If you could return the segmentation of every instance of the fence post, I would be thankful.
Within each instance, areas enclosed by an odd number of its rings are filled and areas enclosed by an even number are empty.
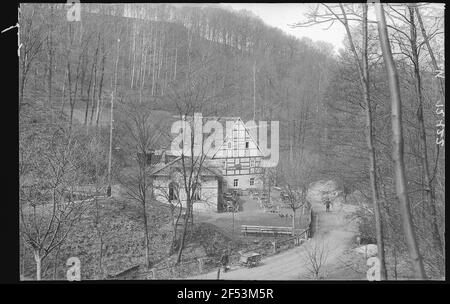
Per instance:
[[[315,227],[314,231],[316,234],[319,228],[319,222],[318,218],[316,218],[314,219],[315,223]],[[311,218],[313,213],[311,209]]]
[[[204,264],[204,258],[200,258],[198,259],[199,265],[199,272],[201,273],[203,272]]]
[[[152,279],[155,280],[156,278],[156,271],[153,267],[150,271],[152,274]]]
[[[219,266],[217,273],[217,280],[219,280],[220,276],[220,269],[221,269]]]
[[[276,241],[273,241],[272,243],[273,249],[273,253],[276,254],[277,252],[277,250]]]
[[[170,267],[170,274],[172,279],[175,279],[176,275],[175,277],[175,268],[176,266],[172,267]]]

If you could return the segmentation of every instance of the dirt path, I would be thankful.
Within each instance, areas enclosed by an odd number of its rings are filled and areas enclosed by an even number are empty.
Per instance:
[[[227,273],[221,272],[220,279],[233,280],[284,280],[307,279],[311,275],[306,267],[304,260],[306,246],[310,245],[314,245],[314,242],[322,244],[328,252],[326,262],[324,266],[327,269],[338,268],[340,262],[339,258],[343,255],[345,250],[351,246],[352,239],[356,232],[356,226],[347,220],[345,216],[354,211],[354,206],[344,205],[334,206],[329,213],[325,212],[324,208],[319,199],[313,199],[311,203],[317,219],[316,223],[315,234],[306,244],[294,248],[273,256],[263,259],[260,266],[253,268],[246,268],[235,266]],[[190,278],[191,279],[217,279],[217,271]]]

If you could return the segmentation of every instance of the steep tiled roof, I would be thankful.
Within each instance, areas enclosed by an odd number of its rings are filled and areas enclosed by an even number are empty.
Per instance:
[[[181,157],[177,157],[177,158],[167,163],[157,167],[150,173],[151,175],[162,176],[166,176],[170,174],[166,169],[173,166],[177,166],[177,167],[181,168],[182,164],[181,163]],[[202,172],[202,176],[213,176],[222,177],[221,171],[205,163],[204,162],[201,168]]]

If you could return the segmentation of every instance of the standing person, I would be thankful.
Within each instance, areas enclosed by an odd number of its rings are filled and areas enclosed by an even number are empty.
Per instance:
[[[326,212],[329,212],[330,207],[331,203],[329,198],[326,198],[325,203],[324,203],[326,208]]]
[[[226,250],[222,256],[221,261],[221,263],[223,267],[224,272],[227,272],[228,271],[229,255],[228,250]]]

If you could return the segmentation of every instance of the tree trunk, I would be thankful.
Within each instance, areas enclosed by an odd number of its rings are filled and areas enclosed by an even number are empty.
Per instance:
[[[52,279],[55,280],[57,279],[58,259],[61,247],[61,245],[59,245],[56,252],[54,260],[53,271],[53,275]]]
[[[378,257],[380,262],[380,280],[387,280],[387,275],[385,263],[384,238],[378,192],[376,172],[376,166],[375,149],[373,143],[372,111],[372,107],[370,98],[369,83],[368,57],[367,56],[367,12],[367,2],[363,4],[363,26],[362,71],[361,80],[366,108],[366,136],[369,155],[369,172],[372,195],[372,200],[374,209],[376,232]]]
[[[174,253],[175,245],[176,247],[177,233],[177,223],[176,221],[173,225],[173,234],[171,244],[171,246],[169,250],[169,256],[170,256]]]
[[[394,277],[396,281],[398,277],[397,268],[398,263],[397,262],[397,251],[395,247],[395,244],[394,247],[393,251],[394,261]]]
[[[345,27],[351,50],[357,65],[358,72],[363,93],[363,97],[366,107],[365,111],[366,117],[366,139],[368,148],[369,160],[369,175],[375,220],[377,244],[377,252],[380,263],[380,280],[386,280],[387,276],[385,264],[385,259],[383,233],[377,185],[376,172],[376,164],[375,151],[373,143],[372,111],[369,87],[369,76],[367,50],[367,4],[362,4],[363,11],[362,26],[362,40],[363,44],[362,49],[362,63],[361,63],[353,41],[345,11],[342,5],[340,4],[341,11],[343,16],[341,21]]]
[[[93,87],[91,99],[91,109],[90,120],[89,118],[90,123],[88,124],[92,125],[94,116],[94,114],[96,107],[95,101],[97,84],[97,65],[96,65],[94,74]]]
[[[61,103],[61,107],[60,116],[63,115],[64,109],[64,105],[65,89],[65,81],[66,83],[65,76],[67,74],[64,74],[63,84],[62,88]]]
[[[23,70],[22,68],[22,72],[20,84],[20,94],[19,111],[20,111],[22,104],[23,106],[24,100],[23,102],[24,93],[24,89],[26,81],[26,77],[27,71],[25,71],[25,67]]]
[[[52,85],[53,59],[53,52],[51,51],[49,51],[49,58],[48,77],[48,103],[50,108],[53,109],[51,102],[52,98]],[[51,38],[49,38],[50,40],[50,46],[51,44]]]
[[[80,101],[82,101],[84,96],[85,82],[85,78],[87,73],[88,65],[88,58],[86,53],[83,57],[83,64],[81,77],[81,81],[80,98],[79,96]],[[86,124],[86,122],[88,110],[87,111],[89,104],[88,106],[88,101],[86,101],[85,121]]]
[[[97,65],[99,46],[99,40],[97,43],[97,47],[95,53],[93,61],[93,65],[91,74],[91,78],[89,87],[88,96],[88,103],[91,103],[91,107],[90,124],[92,125],[93,116],[95,107],[95,93],[96,87],[97,69],[98,63]],[[92,87],[92,95],[91,97],[90,91],[91,85],[91,81],[93,81]],[[87,115],[86,117],[86,126],[87,124]]]
[[[103,238],[100,234],[99,255],[99,260],[98,264],[99,272],[99,279],[103,279],[104,278],[103,265]]]
[[[383,7],[380,3],[375,3],[376,12],[378,23],[378,28],[383,57],[385,62],[390,92],[391,104],[392,139],[393,149],[392,156],[394,164],[394,176],[396,192],[400,207],[400,212],[402,219],[404,232],[410,258],[414,269],[416,279],[425,279],[426,277],[422,260],[419,250],[413,225],[410,208],[406,182],[404,158],[403,159],[404,149],[402,121],[401,101],[398,74],[397,73],[390,46],[385,18]]]
[[[73,120],[74,106],[72,103],[70,110],[70,126],[72,126]]]
[[[190,216],[191,209],[190,204],[191,206],[191,202],[188,194],[188,198],[186,202],[186,212],[184,220],[184,225],[178,252],[177,259],[176,263],[179,263],[181,261],[182,253],[184,246],[186,234]]]
[[[149,46],[149,42],[144,40],[146,42],[143,42],[143,59],[141,75],[140,87],[139,94],[139,102],[142,103],[142,92],[145,87],[145,82],[147,67],[148,50]]]
[[[296,235],[295,234],[295,220],[296,218],[295,213],[296,213],[294,208],[293,212],[292,223],[292,236]]]
[[[110,120],[110,133],[109,148],[108,169],[108,186],[107,195],[111,197],[111,175],[112,155],[112,151],[113,129],[113,117],[114,99],[117,93],[117,70],[119,58],[119,48],[120,40],[118,37],[117,42],[117,50],[115,66],[114,81],[113,85],[114,85],[111,98]]]
[[[161,76],[160,77],[161,72],[163,59],[164,55],[163,50],[163,44],[165,37],[165,36],[163,33],[160,39],[160,48],[158,57],[159,57],[158,71],[157,74],[158,80],[160,80]]]
[[[68,88],[69,103],[70,109],[70,125],[72,124],[73,114],[73,103],[72,98],[73,100],[72,91],[72,82],[70,66],[70,57],[67,58],[69,58],[67,64],[67,70]],[[69,53],[68,56],[70,55]]]
[[[49,24],[47,40],[48,52],[48,57],[49,61],[48,68],[48,103],[50,108],[53,109],[51,102],[52,98],[52,91],[53,61],[53,43],[52,36],[53,24],[51,21]],[[54,9],[53,5],[50,5],[50,19],[53,19],[53,13]]]
[[[153,56],[152,65],[153,63],[152,70],[152,85],[151,94],[153,97],[155,93],[156,77],[156,63],[157,37],[157,29],[155,24],[154,42],[153,49]]]
[[[146,210],[146,205],[144,202],[143,207],[144,224],[145,240],[145,256],[147,270],[148,268],[149,270],[151,265],[150,260],[150,252],[149,248],[150,246],[149,242],[148,223],[147,215]],[[145,201],[145,197],[144,195],[144,199]]]
[[[96,125],[98,128],[99,119],[102,107],[102,93],[104,78],[104,72],[105,64],[106,54],[104,54],[102,60],[102,69],[100,82],[99,87],[99,94],[97,102],[96,119]]]
[[[423,24],[421,16],[418,8],[416,5],[415,10],[419,24],[421,28],[422,35],[424,39],[429,54],[432,62],[433,68],[435,73],[438,73],[439,69],[434,53],[429,42],[429,39]],[[438,83],[439,88],[440,87],[442,101],[443,100],[445,99],[445,84],[443,79],[435,76],[436,80]]]
[[[435,191],[431,181],[428,156],[426,130],[423,115],[423,99],[421,79],[419,63],[419,57],[417,45],[417,34],[414,17],[414,8],[409,5],[410,23],[411,47],[414,70],[416,96],[418,105],[417,114],[417,118],[419,126],[419,137],[421,149],[421,160],[423,171],[423,181],[425,185],[425,191],[427,204],[431,214],[431,225],[433,244],[434,249],[438,252],[439,269],[442,275],[444,266],[442,260],[443,254],[443,246],[441,240],[438,224],[435,196]]]
[[[175,59],[174,66],[173,81],[175,81],[176,80],[177,68],[178,59],[177,50],[178,49],[176,45],[175,52]]]
[[[34,250],[34,257],[36,264],[36,280],[39,281],[41,280],[41,271],[42,273],[41,266],[42,260],[38,251],[36,250]]]
[[[133,24],[133,44],[132,49],[133,54],[132,69],[131,83],[130,88],[133,89],[134,83],[135,65],[135,54],[136,34],[136,26],[137,25]]]
[[[91,70],[91,74],[90,76],[88,88],[87,93],[86,105],[85,110],[84,125],[87,126],[88,120],[89,108],[91,91],[92,85],[93,73],[94,65],[95,63],[93,62]],[[95,57],[94,60],[95,62]]]

